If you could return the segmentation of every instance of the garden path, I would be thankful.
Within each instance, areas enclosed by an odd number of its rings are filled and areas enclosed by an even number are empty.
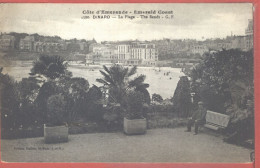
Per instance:
[[[146,134],[144,135],[127,136],[120,132],[116,133],[99,133],[89,134],[69,135],[69,143],[53,144],[44,144],[43,137],[11,140],[1,140],[1,157],[2,161],[11,162],[250,162],[249,156],[251,151],[252,150],[229,144],[223,142],[221,137],[217,137],[206,133],[201,133],[197,135],[193,135],[193,132],[184,132],[185,128],[181,127],[182,128],[166,129],[156,129],[148,130]]]

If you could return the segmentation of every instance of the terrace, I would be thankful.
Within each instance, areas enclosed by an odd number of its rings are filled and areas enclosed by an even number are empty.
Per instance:
[[[181,127],[177,128],[149,129],[145,135],[133,136],[125,136],[122,132],[112,133],[99,133],[87,134],[69,135],[69,143],[51,144],[45,144],[43,138],[44,137],[10,140],[1,140],[1,149],[2,153],[1,160],[8,162],[206,162],[239,163],[250,162],[250,154],[251,150],[246,148],[230,144],[224,143],[221,136],[218,136],[202,132],[197,135],[193,135],[193,133],[185,132],[183,131],[187,128]]]

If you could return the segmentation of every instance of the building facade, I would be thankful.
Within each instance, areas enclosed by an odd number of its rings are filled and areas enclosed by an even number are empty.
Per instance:
[[[26,36],[25,38],[20,40],[19,47],[20,50],[25,51],[33,51],[34,47],[34,44],[35,40],[34,36]]]
[[[156,65],[156,64],[158,60],[158,51],[155,46],[155,44],[143,43],[133,43],[131,47],[131,55],[129,59],[127,60],[127,64],[132,65],[141,65],[139,64],[146,65]]]
[[[192,45],[191,53],[194,54],[198,54],[202,55],[210,50],[208,48],[206,45],[202,44],[194,44],[196,45]]]
[[[158,60],[158,51],[154,44],[138,42],[118,42],[120,43],[116,43],[110,44],[109,43],[103,44],[98,44],[92,45],[92,53],[88,54],[87,54],[86,58],[87,62],[98,63],[116,63],[126,65],[145,65],[147,66],[156,65],[156,64]]]
[[[92,52],[86,55],[86,61],[87,63],[100,64],[104,64],[117,63],[118,61],[117,54],[117,49],[116,47],[112,45],[107,45],[101,44],[95,43],[97,44],[92,45]]]
[[[253,21],[254,20],[250,19],[248,21],[248,26],[245,31],[246,37],[246,49],[249,50],[253,48]]]
[[[3,50],[7,50],[14,49],[15,43],[15,37],[13,36],[4,34],[4,35],[1,36],[0,41],[0,49]]]
[[[57,52],[61,51],[66,50],[66,43],[64,42],[45,42],[37,41],[39,42],[34,42],[34,43],[33,47],[34,45],[33,51],[42,53],[43,52]]]

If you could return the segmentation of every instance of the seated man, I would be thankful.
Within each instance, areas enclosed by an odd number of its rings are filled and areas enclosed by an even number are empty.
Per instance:
[[[195,127],[195,133],[194,135],[198,134],[198,130],[199,126],[205,124],[206,120],[205,122],[206,119],[205,119],[207,111],[204,107],[203,104],[204,103],[200,101],[199,103],[198,101],[198,106],[199,106],[197,111],[194,112],[191,118],[188,119],[187,128],[187,132],[190,132],[191,131],[191,127],[194,123]]]

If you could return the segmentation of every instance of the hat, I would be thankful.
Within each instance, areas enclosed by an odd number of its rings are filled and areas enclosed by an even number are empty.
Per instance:
[[[200,102],[199,100],[198,105],[203,105],[204,104],[201,100]]]

